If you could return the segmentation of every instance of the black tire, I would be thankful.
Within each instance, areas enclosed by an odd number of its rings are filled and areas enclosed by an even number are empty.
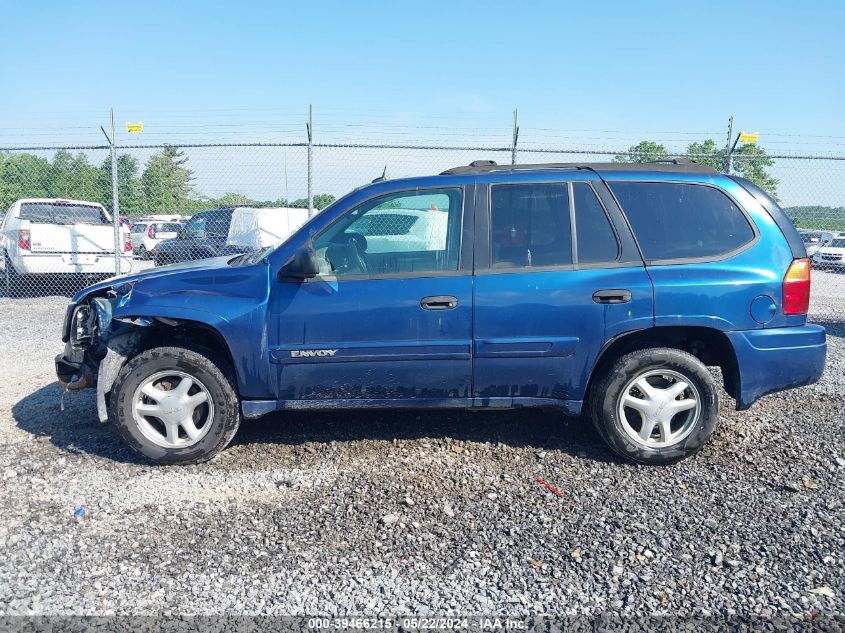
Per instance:
[[[23,278],[16,270],[6,252],[3,253],[4,261],[4,265],[3,278],[5,295],[8,297],[15,297],[20,296],[23,292]]]
[[[589,412],[598,432],[613,451],[625,459],[636,463],[662,465],[675,463],[698,452],[714,433],[719,420],[719,404],[718,391],[713,377],[704,365],[694,356],[681,350],[669,348],[648,348],[629,353],[616,360],[598,378],[591,388]],[[694,423],[690,422],[690,431],[676,443],[658,448],[650,447],[634,440],[626,431],[619,414],[619,404],[622,393],[633,379],[654,370],[662,370],[679,375],[696,390],[700,407]]]
[[[130,360],[120,371],[109,398],[109,414],[115,430],[124,443],[137,454],[149,461],[158,464],[194,464],[209,460],[226,447],[237,432],[240,422],[239,402],[229,364],[219,362],[215,356],[207,350],[178,347],[157,347],[145,351]],[[196,444],[182,448],[167,448],[157,445],[144,436],[133,415],[132,400],[137,389],[146,379],[157,373],[172,370],[181,371],[199,380],[206,387],[214,406],[213,415],[207,423],[212,426]]]

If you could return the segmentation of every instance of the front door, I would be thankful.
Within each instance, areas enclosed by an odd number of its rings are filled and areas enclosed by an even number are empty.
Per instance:
[[[630,233],[601,180],[591,172],[558,173],[522,175],[519,182],[479,187],[479,227],[476,240],[477,277],[474,292],[474,394],[478,406],[506,406],[522,404],[540,404],[551,399],[568,404],[574,412],[579,410],[592,366],[605,341],[619,333],[653,325],[652,286]]]
[[[463,187],[412,189],[381,195],[358,204],[312,237],[320,266],[319,276],[303,281],[285,281],[275,284],[270,303],[270,361],[275,370],[279,400],[299,401],[299,406],[328,399],[374,403],[405,400],[414,405],[465,404],[471,393],[472,298],[471,249],[471,213]]]

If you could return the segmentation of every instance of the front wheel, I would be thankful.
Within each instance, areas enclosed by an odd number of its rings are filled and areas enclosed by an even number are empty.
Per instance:
[[[718,422],[719,401],[717,388],[710,372],[695,356],[677,349],[665,348],[650,348],[629,353],[615,361],[593,386],[590,410],[593,422],[601,436],[616,453],[628,460],[646,464],[672,464],[699,451],[713,434]]]
[[[119,436],[133,451],[150,461],[160,464],[183,464],[203,462],[211,458],[227,446],[237,431],[240,421],[239,402],[227,367],[204,350],[175,347],[158,347],[143,352],[129,361],[121,370],[111,393],[110,402],[110,415]]]

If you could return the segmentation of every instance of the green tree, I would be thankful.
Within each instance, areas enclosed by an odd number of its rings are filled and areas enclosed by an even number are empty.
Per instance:
[[[335,196],[331,194],[317,194],[313,196],[313,205],[315,209],[321,210],[323,209],[336,200]],[[290,207],[295,208],[308,208],[308,198],[300,198],[290,203]]]
[[[778,200],[777,187],[780,182],[765,170],[774,164],[773,160],[767,156],[765,151],[756,144],[741,144],[733,151],[733,169],[735,173],[753,182],[766,191],[774,198]],[[727,150],[723,147],[719,148],[714,140],[708,139],[700,143],[695,142],[688,145],[687,152],[691,158],[699,163],[708,165],[721,172],[725,171],[727,164]]]
[[[120,215],[140,215],[144,213],[144,205],[141,182],[138,176],[139,166],[138,159],[128,154],[119,154],[116,159]],[[99,170],[100,178],[100,188],[103,193],[103,204],[111,211],[112,205],[111,157],[107,157],[103,162]]]
[[[260,206],[260,203],[242,194],[232,192],[228,192],[216,200],[216,205],[220,207],[231,207],[244,206],[251,207]]]
[[[622,163],[639,163],[650,162],[669,159],[669,155],[665,146],[654,141],[644,140],[636,145],[630,147],[626,153],[618,154],[614,157],[613,162]]]
[[[717,171],[722,172],[725,168],[725,152],[724,148],[718,148],[715,141],[710,138],[700,143],[694,142],[688,145],[687,152],[691,159],[698,163],[710,166]]]
[[[181,211],[188,206],[187,200],[192,188],[192,171],[185,166],[188,160],[184,153],[174,146],[165,146],[162,151],[151,156],[141,177],[145,213],[164,212],[171,213]]]
[[[20,198],[33,197],[50,197],[50,189],[52,180],[51,171],[51,164],[49,160],[29,153],[0,153],[2,157],[0,173],[0,208],[4,211],[14,202]]]
[[[779,199],[777,191],[779,180],[770,175],[765,169],[774,165],[774,161],[767,156],[765,151],[756,144],[744,144],[737,147],[733,153],[733,167],[738,174],[754,183],[767,192],[775,199]]]
[[[49,197],[75,199],[104,203],[103,193],[100,187],[100,174],[98,169],[89,163],[87,155],[81,152],[75,155],[63,150],[58,150],[54,156],[49,172],[49,178],[48,193]]]

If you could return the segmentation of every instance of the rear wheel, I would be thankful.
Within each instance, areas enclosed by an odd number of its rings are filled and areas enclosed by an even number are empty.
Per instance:
[[[142,352],[123,367],[113,388],[110,399],[110,415],[118,434],[133,451],[150,461],[161,464],[183,464],[203,462],[211,458],[227,446],[237,431],[240,421],[239,402],[227,367],[216,360],[212,354],[204,350],[173,347],[159,347]]]
[[[629,460],[649,464],[670,464],[696,453],[713,434],[718,422],[718,392],[712,376],[707,369],[695,356],[677,349],[665,348],[651,348],[633,352],[619,358],[593,385],[590,409],[593,422],[601,436],[616,453]]]
[[[23,280],[21,276],[14,267],[7,253],[4,252],[4,270],[3,275],[5,295],[9,297],[18,296],[22,293],[23,287]]]

